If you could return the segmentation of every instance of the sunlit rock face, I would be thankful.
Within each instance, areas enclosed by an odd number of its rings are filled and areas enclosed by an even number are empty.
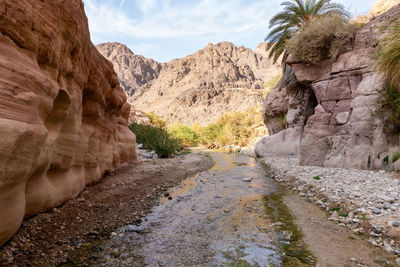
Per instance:
[[[111,63],[100,54],[91,42],[82,0],[56,0],[48,1],[26,0],[0,1],[0,245],[10,238],[18,229],[24,217],[52,208],[79,194],[86,185],[98,181],[105,172],[112,170],[121,163],[135,160],[135,136],[129,131],[127,124],[130,108]]]
[[[266,52],[266,44],[262,44],[255,50],[243,47],[238,47],[228,41],[215,44],[209,44],[204,48],[191,55],[164,63],[158,63],[142,56],[133,54],[125,45],[114,43],[101,44],[97,46],[100,52],[113,63],[114,67],[127,94],[130,95],[129,100],[136,108],[147,112],[152,111],[170,123],[182,123],[190,125],[197,123],[205,125],[214,122],[222,115],[232,110],[245,111],[252,107],[262,105],[262,96],[264,89],[264,83],[280,74],[280,68],[269,59]]]
[[[374,115],[377,106],[378,90],[384,86],[375,68],[372,57],[375,53],[377,45],[384,35],[383,26],[391,24],[398,19],[400,12],[400,6],[396,6],[380,16],[374,19],[356,32],[354,38],[344,45],[336,59],[327,59],[318,65],[309,65],[293,61],[289,56],[281,84],[268,95],[264,103],[264,119],[272,135],[264,138],[255,146],[255,150],[258,155],[263,157],[272,156],[288,156],[299,157],[301,165],[307,165],[367,169],[379,169],[385,167],[385,160],[386,156],[390,157],[399,150],[399,136],[387,133],[384,129],[384,124],[381,117]]]
[[[400,0],[378,0],[372,7],[368,15],[373,16],[377,16],[383,13],[391,8],[396,5],[400,4]]]

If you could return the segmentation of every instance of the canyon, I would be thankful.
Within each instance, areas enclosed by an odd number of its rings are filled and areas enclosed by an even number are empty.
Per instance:
[[[280,67],[269,59],[266,52],[266,44],[262,43],[254,51],[248,48],[235,46],[227,41],[215,44],[208,44],[206,48],[200,50],[193,54],[183,58],[175,59],[166,63],[158,63],[151,59],[136,55],[123,44],[113,43],[108,43],[96,45],[100,52],[113,63],[121,83],[129,97],[128,101],[136,108],[148,112],[154,112],[170,123],[180,123],[191,125],[198,123],[205,125],[216,121],[222,115],[232,110],[245,111],[252,107],[262,105],[264,88],[264,83],[278,76],[281,71]]]
[[[0,10],[0,133],[0,245],[7,241],[18,229],[23,219],[55,207],[76,196],[89,184],[99,181],[104,174],[112,171],[122,163],[136,160],[135,136],[127,127],[130,110],[130,106],[111,63],[102,56],[91,42],[87,19],[82,1],[78,0],[64,1],[60,0],[46,1],[27,0],[25,1],[0,1]]]
[[[265,42],[254,50],[227,42],[211,43],[191,55],[163,63],[135,54],[125,45],[118,43],[92,44],[83,0],[21,1],[0,1],[0,265],[9,266],[156,266],[198,265],[213,266],[237,265],[312,266],[335,264],[339,266],[375,266],[378,260],[386,266],[400,265],[400,183],[398,175],[400,164],[394,157],[400,150],[400,135],[387,131],[385,114],[375,112],[379,105],[379,92],[385,85],[372,60],[387,33],[385,27],[397,21],[400,13],[398,0],[378,1],[367,16],[368,23],[359,27],[341,48],[335,58],[325,58],[318,64],[306,64],[288,56],[282,66],[269,59]],[[158,158],[155,152],[136,142],[136,137],[128,127],[131,123],[152,124],[145,112],[154,112],[171,124],[208,125],[229,111],[244,111],[261,105],[265,126],[258,124],[254,128],[270,133],[255,144],[254,151],[238,149],[231,153],[193,148],[189,151],[172,150],[171,158]],[[280,82],[270,91],[271,80]]]

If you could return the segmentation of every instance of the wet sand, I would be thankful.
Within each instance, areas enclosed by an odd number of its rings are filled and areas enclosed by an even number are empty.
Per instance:
[[[287,194],[284,198],[284,202],[289,208],[292,214],[296,217],[295,222],[301,229],[303,233],[303,239],[317,259],[317,266],[329,267],[344,266],[390,266],[385,264],[385,260],[394,264],[392,255],[385,253],[380,249],[372,246],[369,242],[362,237],[355,235],[352,231],[345,227],[341,226],[335,222],[329,221],[326,213],[314,204],[306,202],[305,199],[296,194]]]

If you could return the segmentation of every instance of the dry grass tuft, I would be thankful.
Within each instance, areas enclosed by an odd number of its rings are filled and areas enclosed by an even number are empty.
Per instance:
[[[358,24],[351,23],[346,19],[340,16],[331,15],[333,16],[324,16],[312,21],[299,30],[291,39],[288,44],[288,50],[291,55],[296,61],[305,63],[316,64],[320,63],[324,59],[328,58],[335,59],[340,49],[353,35],[355,31],[359,26]]]

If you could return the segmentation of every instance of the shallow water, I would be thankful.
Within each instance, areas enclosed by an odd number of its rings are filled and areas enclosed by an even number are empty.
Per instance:
[[[288,210],[281,200],[282,190],[278,184],[266,176],[264,167],[252,158],[219,152],[209,152],[216,164],[211,170],[185,180],[182,184],[172,190],[169,199],[165,197],[139,225],[130,225],[120,228],[109,237],[96,244],[96,249],[91,248],[90,256],[86,255],[84,260],[78,257],[74,261],[74,265],[109,266],[298,266],[314,266],[314,259],[301,240],[301,233],[293,222]]]

